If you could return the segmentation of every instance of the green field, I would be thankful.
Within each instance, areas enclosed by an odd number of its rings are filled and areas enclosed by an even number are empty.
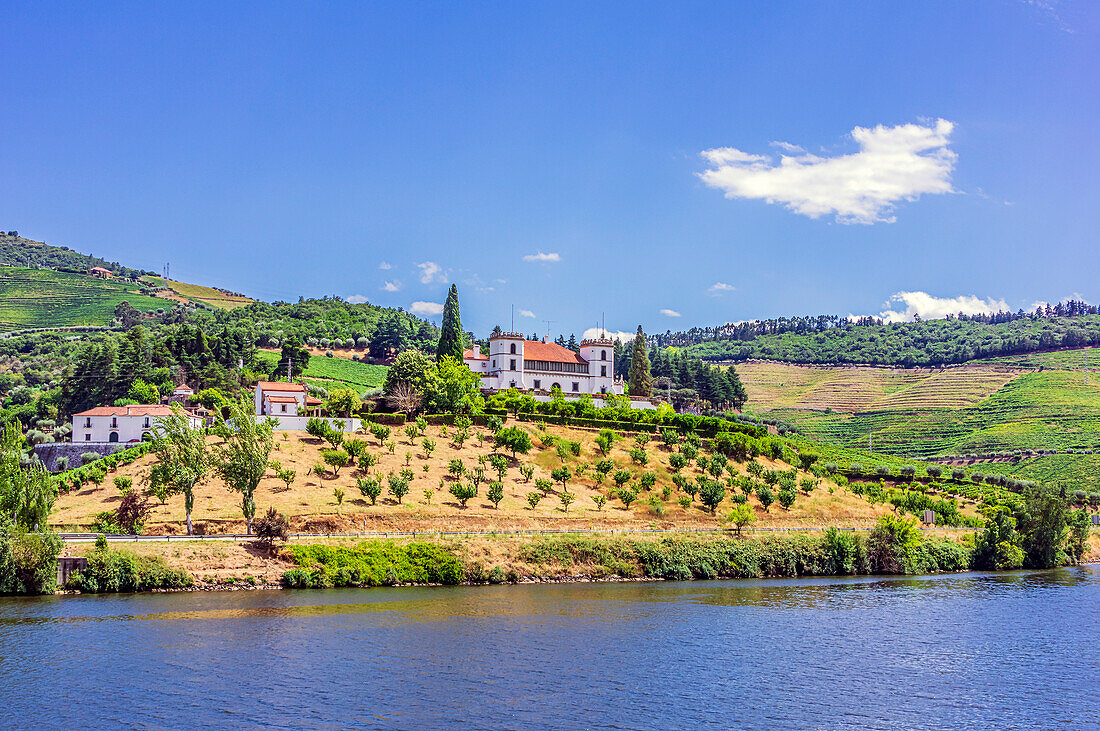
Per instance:
[[[0,267],[0,331],[45,327],[60,327],[90,325],[100,326],[107,325],[114,316],[114,308],[125,300],[138,310],[147,312],[171,306],[165,300],[138,294],[139,285],[113,280],[105,280],[85,275],[42,269]]]
[[[1080,455],[1059,454],[1028,458],[1014,464],[975,465],[976,469],[989,468],[985,471],[1051,484],[1063,483],[1071,490],[1083,489],[1091,492],[1100,491],[1100,454]]]
[[[1073,370],[1086,369],[1100,371],[1100,348],[1080,348],[1040,353],[1034,353],[990,359],[983,362],[1004,364],[1032,369],[1045,368],[1043,369]]]
[[[848,447],[867,448],[869,435],[872,449],[892,454],[923,457],[1029,449],[1060,450],[1100,446],[1100,376],[1067,370],[1024,371],[1019,363],[988,363],[941,369],[900,369],[849,367],[811,367],[754,362],[736,366],[748,393],[751,411],[793,423],[807,435]],[[1082,350],[1042,354],[1050,364],[1081,359],[1089,354]]]
[[[368,364],[341,358],[331,358],[315,355],[310,358],[309,364],[303,375],[307,382],[330,390],[336,387],[348,387],[358,391],[362,391],[381,387],[385,381],[389,366]],[[256,356],[267,366],[272,367],[278,360],[278,354],[267,351],[259,351]]]

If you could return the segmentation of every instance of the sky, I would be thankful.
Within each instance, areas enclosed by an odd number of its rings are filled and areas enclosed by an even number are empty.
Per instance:
[[[408,309],[437,320],[450,282],[458,284],[464,328],[482,334],[498,324],[527,333],[578,334],[604,321],[608,330],[660,332],[760,318],[822,313],[884,316],[891,320],[1020,307],[1072,297],[1098,302],[1100,163],[1095,124],[1100,116],[1100,3],[1008,0],[953,2],[579,3],[3,3],[0,54],[0,228],[158,272],[169,262],[173,279],[222,287],[270,301],[329,295]]]

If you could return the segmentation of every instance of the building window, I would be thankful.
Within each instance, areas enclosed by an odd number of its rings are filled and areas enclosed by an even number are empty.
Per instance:
[[[111,428],[117,428],[118,425],[116,417],[112,417],[111,426]]]
[[[579,383],[577,382],[572,382],[572,391],[575,392],[579,392]]]
[[[601,360],[607,360],[606,350],[601,350]]]
[[[601,394],[606,394],[606,386],[601,386]]]
[[[606,377],[607,375],[607,367],[605,366],[601,366],[601,377]]]
[[[287,405],[285,404],[281,404],[281,410],[282,412],[286,412],[287,408]]]
[[[511,343],[510,346],[510,354],[516,354],[517,352],[515,343]]]
[[[90,433],[86,433],[84,436],[86,442],[91,441],[91,435]]]
[[[516,369],[516,360],[514,359],[510,359],[510,370],[515,371]]]
[[[146,428],[150,427],[150,421],[149,417],[145,417],[143,427]]]
[[[496,369],[497,363],[496,359],[493,359],[492,363],[492,367]]]
[[[84,426],[87,428],[91,428],[92,424],[91,419],[90,417],[86,417],[85,424]]]

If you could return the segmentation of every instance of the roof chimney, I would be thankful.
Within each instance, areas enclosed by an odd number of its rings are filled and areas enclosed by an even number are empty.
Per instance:
[[[543,343],[547,343],[548,341],[548,335],[544,335],[543,339],[542,340]]]

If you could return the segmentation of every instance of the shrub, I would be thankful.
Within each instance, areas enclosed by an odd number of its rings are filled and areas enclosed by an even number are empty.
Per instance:
[[[67,587],[89,593],[136,592],[157,589],[180,588],[191,586],[192,578],[185,571],[170,568],[161,556],[148,557],[123,549],[115,550],[97,547],[88,557],[87,568],[71,576]]]
[[[933,464],[934,465],[929,465],[926,469],[928,476],[934,479],[940,478],[943,473],[942,466]]]
[[[494,505],[494,509],[499,509],[499,502],[503,500],[504,496],[503,486],[501,482],[495,481],[489,484],[486,495],[487,499]]]
[[[778,501],[784,509],[789,510],[795,502],[797,494],[795,490],[790,488],[785,488],[778,491]]]
[[[449,490],[450,494],[456,498],[460,502],[461,507],[465,508],[468,501],[477,496],[477,488],[473,485],[469,483],[455,482],[450,486]]]
[[[543,478],[536,478],[535,483],[536,488],[541,491],[544,496],[552,489],[553,483],[551,480]]]
[[[639,483],[643,489],[648,491],[655,485],[656,479],[656,473],[647,471],[642,473],[639,477]]]
[[[602,511],[604,506],[606,505],[607,499],[603,494],[598,493],[593,497],[593,501],[597,507],[597,511]]]
[[[82,453],[80,457],[82,466],[89,464],[98,460],[102,457],[100,454],[93,452],[85,452],[87,453]]]
[[[543,493],[537,492],[530,492],[526,494],[526,499],[530,506],[532,510],[536,508],[539,502],[543,496]]]
[[[285,543],[289,538],[289,522],[286,516],[278,511],[273,507],[269,507],[267,513],[253,521],[253,532],[256,537],[256,541],[270,550],[274,545],[275,541],[280,540]]]
[[[631,504],[637,499],[638,495],[636,491],[624,487],[617,490],[617,496],[623,503],[625,507],[629,509]]]
[[[351,547],[316,544],[292,545],[287,550],[299,568],[284,573],[283,584],[292,588],[324,588],[332,586],[377,586],[404,583],[430,583],[450,585],[461,583],[466,577],[466,570],[453,550],[431,543],[415,542],[401,545],[385,542],[371,542],[367,541]]]
[[[643,448],[634,448],[629,451],[629,455],[631,459],[635,464],[644,465],[648,464],[648,454]]]

